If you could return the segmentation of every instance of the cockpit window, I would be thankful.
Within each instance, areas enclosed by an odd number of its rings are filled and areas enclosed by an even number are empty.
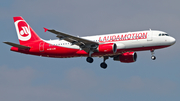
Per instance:
[[[160,33],[159,36],[169,36],[169,35],[164,33]]]

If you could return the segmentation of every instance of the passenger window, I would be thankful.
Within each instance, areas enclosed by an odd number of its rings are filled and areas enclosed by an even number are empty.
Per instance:
[[[161,36],[161,34],[158,35]]]

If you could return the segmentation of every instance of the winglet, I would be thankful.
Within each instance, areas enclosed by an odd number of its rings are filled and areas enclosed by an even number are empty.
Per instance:
[[[43,27],[45,32],[49,30],[48,29],[44,27]]]

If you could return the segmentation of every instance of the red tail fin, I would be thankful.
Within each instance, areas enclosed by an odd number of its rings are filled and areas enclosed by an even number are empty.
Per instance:
[[[17,33],[19,41],[21,45],[27,45],[35,41],[40,41],[41,39],[34,31],[22,17],[13,17]]]

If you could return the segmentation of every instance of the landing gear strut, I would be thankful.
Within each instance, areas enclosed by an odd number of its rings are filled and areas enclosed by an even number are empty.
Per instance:
[[[107,64],[105,62],[109,57],[108,56],[104,56],[103,58],[103,62],[100,64],[101,68],[106,69],[107,68]]]
[[[93,61],[93,58],[90,56],[94,53],[91,51],[89,53],[89,57],[86,58],[86,61],[90,63],[94,62]]]
[[[154,49],[151,50],[151,56],[152,54],[151,59],[154,60],[157,58],[154,56],[155,52],[154,54]]]

